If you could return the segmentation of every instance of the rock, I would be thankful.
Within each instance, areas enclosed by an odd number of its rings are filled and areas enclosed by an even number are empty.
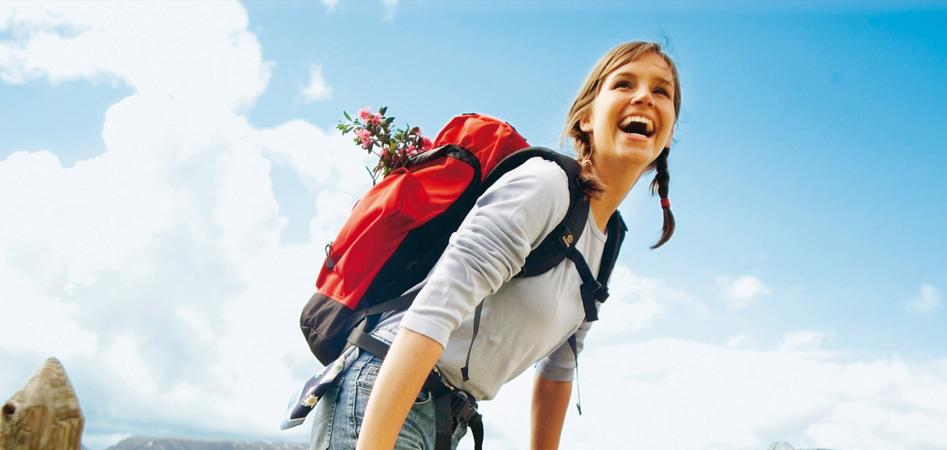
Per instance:
[[[42,367],[29,381],[24,388],[3,404],[0,416],[0,450],[79,450],[84,418],[80,409],[76,395],[60,362],[54,358],[49,358]]]

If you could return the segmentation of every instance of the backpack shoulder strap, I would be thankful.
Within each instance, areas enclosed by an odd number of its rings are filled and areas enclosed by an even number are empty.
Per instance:
[[[556,163],[566,172],[569,184],[570,203],[566,216],[542,242],[538,247],[529,254],[523,267],[516,277],[527,277],[542,274],[556,266],[565,258],[572,260],[583,281],[581,288],[586,319],[591,321],[598,320],[595,301],[604,302],[609,295],[607,285],[612,271],[616,263],[627,228],[618,210],[611,216],[606,226],[607,238],[597,276],[593,275],[584,258],[574,247],[584,231],[589,216],[589,203],[579,186],[580,165],[573,158],[545,148],[533,147],[512,154],[499,164],[488,177],[485,189],[505,173],[520,165],[530,158],[538,156]]]
[[[566,256],[566,249],[580,238],[588,218],[589,204],[579,186],[580,165],[575,159],[550,149],[539,147],[532,147],[516,152],[505,158],[486,178],[483,187],[484,191],[503,175],[533,157],[540,157],[558,164],[567,175],[570,203],[565,217],[528,256],[523,267],[516,277],[529,277],[544,273],[559,264]]]
[[[607,288],[611,273],[617,261],[624,238],[627,231],[627,227],[618,211],[616,211],[609,220],[606,227],[607,231],[607,239],[603,251],[598,274],[596,278],[601,285],[603,290],[600,294],[599,301],[604,302],[607,298],[609,294]]]

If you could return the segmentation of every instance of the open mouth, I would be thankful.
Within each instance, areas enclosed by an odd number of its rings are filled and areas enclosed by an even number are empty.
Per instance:
[[[619,129],[626,133],[633,134],[637,134],[646,137],[651,137],[654,133],[654,127],[652,122],[650,119],[640,116],[630,116],[623,119],[619,124]]]

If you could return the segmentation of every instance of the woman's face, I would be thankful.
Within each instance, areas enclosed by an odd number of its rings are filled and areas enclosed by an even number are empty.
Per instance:
[[[598,167],[626,167],[629,163],[644,168],[655,160],[663,148],[669,145],[675,120],[673,73],[665,59],[657,53],[649,52],[615,70],[606,76],[591,106],[589,115],[580,121],[580,128],[591,135],[593,159]]]

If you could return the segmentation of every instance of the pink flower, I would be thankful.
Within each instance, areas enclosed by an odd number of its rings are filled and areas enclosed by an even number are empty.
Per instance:
[[[373,126],[377,125],[381,122],[382,116],[374,113],[366,107],[360,110],[358,114],[359,118],[363,121],[368,125]]]
[[[429,138],[425,137],[423,139],[422,137],[422,142],[421,147],[423,151],[426,151],[431,149],[433,144],[432,145],[432,141]]]
[[[412,144],[408,144],[407,149],[406,147],[406,152],[408,156],[413,156],[418,153],[418,150],[416,146]]]
[[[371,132],[364,128],[357,128],[354,132],[357,138],[357,139],[361,141],[361,146],[366,149],[370,149],[372,145],[373,140],[373,136]]]

